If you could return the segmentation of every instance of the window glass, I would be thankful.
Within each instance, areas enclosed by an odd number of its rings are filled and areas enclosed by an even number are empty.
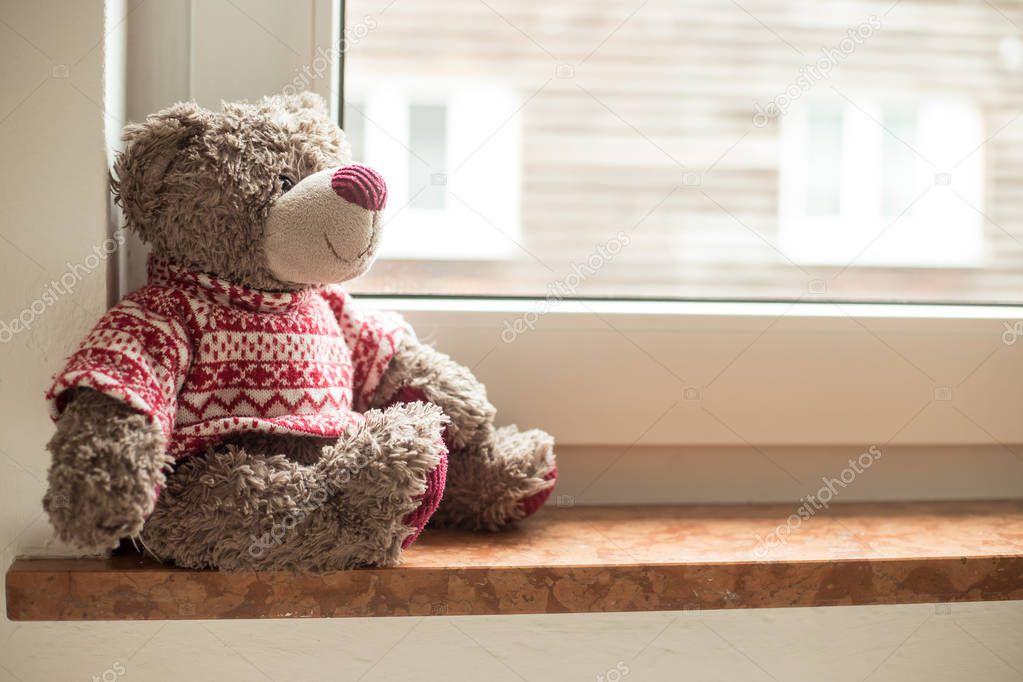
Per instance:
[[[823,5],[813,0],[595,2],[583,0],[443,0],[436,3],[348,0],[344,117],[359,160],[379,168],[390,185],[381,260],[352,288],[371,293],[541,297],[581,265],[600,261],[570,295],[621,298],[1023,303],[1023,0],[979,3],[968,0],[845,1]]]

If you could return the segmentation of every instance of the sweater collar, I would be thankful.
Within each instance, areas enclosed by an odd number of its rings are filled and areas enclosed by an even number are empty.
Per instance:
[[[264,291],[235,284],[208,274],[196,271],[150,256],[148,263],[148,272],[149,284],[163,286],[186,290],[227,307],[262,313],[283,313],[293,310],[309,299],[314,291],[308,289],[292,292],[280,292]]]

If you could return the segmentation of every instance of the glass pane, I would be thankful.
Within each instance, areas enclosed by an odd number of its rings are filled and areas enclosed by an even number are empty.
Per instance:
[[[823,216],[837,215],[839,211],[841,191],[840,179],[842,162],[842,112],[830,109],[818,109],[810,112],[807,138],[809,175],[808,180],[808,201],[807,212],[812,215]]]
[[[409,142],[410,186],[414,188],[422,188],[411,197],[409,204],[411,208],[434,209],[439,210],[445,208],[447,195],[444,185],[433,182],[434,168],[444,169],[446,162],[447,136],[446,121],[446,107],[442,105],[424,105],[414,104],[409,107],[410,123]]]
[[[883,185],[883,215],[887,217],[895,217],[911,205],[915,195],[915,187],[920,184],[915,172],[917,159],[912,150],[918,143],[916,132],[916,112],[912,109],[904,108],[886,111],[883,121],[885,131],[891,133],[883,135],[883,164],[881,169]]]
[[[358,137],[357,160],[379,168],[391,188],[381,260],[352,287],[360,292],[443,295],[610,297],[617,298],[837,300],[939,302],[1023,302],[1023,38],[1023,0],[1004,0],[995,6],[966,0],[840,1],[791,0],[600,2],[589,0],[445,0],[428,3],[348,0],[345,63],[345,120]]]

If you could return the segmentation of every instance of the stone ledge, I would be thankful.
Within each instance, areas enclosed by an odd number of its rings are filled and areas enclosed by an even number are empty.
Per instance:
[[[795,509],[794,505],[549,508],[513,531],[495,535],[429,529],[407,553],[401,567],[308,575],[285,573],[228,574],[172,568],[134,554],[102,559],[17,558],[6,574],[8,617],[12,620],[100,620],[398,616],[562,613],[885,604],[1023,599],[1023,501],[838,504],[795,526],[784,542],[770,543]]]

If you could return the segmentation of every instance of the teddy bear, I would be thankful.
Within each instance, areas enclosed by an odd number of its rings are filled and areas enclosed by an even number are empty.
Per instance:
[[[106,313],[58,373],[47,395],[56,430],[47,447],[53,457],[43,504],[60,539],[83,547],[113,546],[130,537],[157,558],[182,567],[315,572],[394,564],[427,524],[478,530],[499,530],[536,512],[550,496],[557,474],[552,437],[543,431],[494,426],[495,412],[482,385],[469,370],[423,342],[400,316],[363,306],[338,285],[368,271],[380,244],[387,185],[375,170],[352,162],[350,147],[319,96],[305,93],[223,105],[220,112],[181,102],[126,128],[111,176],[112,193],[127,226],[151,247],[147,284],[124,298]]]

